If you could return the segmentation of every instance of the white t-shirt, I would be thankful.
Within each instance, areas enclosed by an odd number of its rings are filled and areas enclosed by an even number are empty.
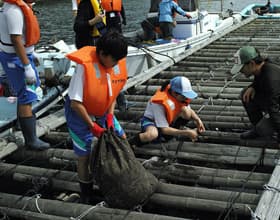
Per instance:
[[[5,45],[1,43],[2,42],[6,44],[12,44],[10,35],[22,35],[23,43],[24,45],[25,43],[25,30],[24,17],[23,13],[20,8],[16,5],[7,3],[5,2],[3,5],[1,12],[0,10],[0,50],[1,50],[7,53],[14,53],[16,52],[14,48],[14,46]],[[32,53],[33,53],[34,49],[34,46],[30,46],[25,48],[27,54]]]
[[[70,99],[70,100],[74,100],[78,101],[83,102],[83,96],[84,78],[84,68],[82,65],[78,64],[75,72],[71,78],[71,79],[68,90],[68,95]]]

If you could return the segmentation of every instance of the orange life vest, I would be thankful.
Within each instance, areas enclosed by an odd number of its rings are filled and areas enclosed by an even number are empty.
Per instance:
[[[112,68],[106,68],[100,64],[96,55],[96,47],[86,46],[66,56],[69,58],[69,59],[83,65],[85,70],[84,75],[83,106],[84,105],[88,113],[95,116],[101,116],[105,114],[124,86],[127,80],[126,62],[125,58],[119,61],[117,65]]]
[[[120,0],[102,0],[101,3],[102,6],[104,10],[108,12],[113,11],[121,12],[119,11],[121,11],[122,1]]]
[[[168,85],[164,91],[161,91],[159,88],[156,92],[154,96],[152,96],[151,101],[153,103],[164,105],[163,106],[166,112],[166,117],[169,124],[171,124],[181,111],[182,107],[186,106],[187,105],[176,100],[176,98],[171,95],[168,91],[170,89],[170,85]]]
[[[26,30],[25,37],[25,47],[31,46],[37,44],[40,39],[40,29],[39,24],[37,18],[33,12],[30,4],[25,3],[23,0],[4,0],[4,2],[7,2],[11,4],[14,4],[20,7],[24,15],[25,21]]]

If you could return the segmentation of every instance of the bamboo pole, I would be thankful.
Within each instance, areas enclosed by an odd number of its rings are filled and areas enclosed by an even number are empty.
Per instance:
[[[160,179],[165,179],[174,183],[178,182],[181,184],[191,184],[203,186],[220,187],[236,188],[237,189],[244,186],[247,189],[255,189],[262,190],[264,184],[268,181],[270,176],[269,174],[244,172],[243,173],[239,173],[243,171],[229,170],[217,169],[209,168],[187,165],[175,164],[158,166],[151,164],[147,164],[149,165],[145,165],[146,169],[147,169]]]
[[[204,125],[207,130],[211,130],[226,129],[234,130],[238,129],[243,131],[246,130],[250,129],[252,127],[251,123],[229,122],[219,122],[207,121],[203,121]],[[126,129],[132,130],[141,131],[140,124],[140,118],[135,118],[134,120],[127,122],[129,121],[120,121],[121,126]],[[190,121],[187,125],[187,127],[193,128],[197,127],[196,126],[193,121]]]
[[[170,209],[174,208],[179,209],[182,211],[190,210],[194,210],[200,212],[202,210],[210,212],[220,213],[228,207],[230,203],[230,201],[226,202],[220,201],[216,201],[203,199],[178,197],[169,195],[158,194],[154,194],[154,195],[149,202],[149,203],[153,203],[157,205],[159,205],[163,208],[167,208]],[[232,213],[249,217],[251,213],[246,204],[234,203],[233,206]],[[256,205],[250,205],[251,209],[255,209]]]
[[[279,152],[278,150],[271,150],[267,149],[263,150],[258,148],[252,148],[236,146],[227,146],[219,145],[221,146],[216,145],[200,143],[184,143],[184,145],[178,153],[177,158],[192,161],[208,162],[221,164],[236,165],[254,165],[261,161],[264,166],[275,167],[275,160],[278,158]],[[135,149],[135,153],[141,155],[156,156],[160,156],[168,158],[174,158],[177,146],[176,142],[165,144],[147,144]],[[193,147],[190,146],[193,145]]]
[[[221,186],[228,187],[241,187],[244,182],[244,179],[248,179],[245,185],[248,188],[261,189],[264,184],[269,178],[269,174],[255,173],[250,174],[250,178],[248,180],[249,172],[241,171],[216,169],[203,167],[179,164],[169,164],[155,165],[158,163],[153,163],[145,166],[148,170],[160,178],[166,179],[173,182],[192,183],[209,185],[221,187]],[[26,181],[29,179],[23,179],[30,176],[47,178],[55,188],[65,189],[71,191],[78,192],[77,186],[68,186],[64,181],[78,182],[78,178],[76,172],[58,170],[35,167],[31,167],[22,165],[15,166],[12,164],[3,163],[0,167],[0,169],[3,173],[3,177],[8,178],[12,178],[18,181]]]
[[[200,117],[202,121],[220,122],[231,123],[233,122],[248,123],[246,124],[250,123],[250,122],[247,116],[245,117],[235,116],[231,116],[213,115],[209,115],[199,114]],[[129,111],[122,113],[120,112],[116,113],[119,119],[131,120],[134,119],[139,118],[139,119],[143,116],[143,112],[136,112]]]
[[[37,151],[31,150],[24,148],[21,149],[15,152],[11,155],[11,158],[15,160],[23,160],[27,158],[40,158],[40,160],[47,160],[51,158],[51,157],[58,158],[62,158],[66,159],[66,158],[70,161],[74,163],[76,163],[77,157],[73,152],[73,150],[64,149],[60,149],[50,148],[46,150],[42,151]]]
[[[172,217],[162,215],[142,213],[133,211],[129,212],[127,210],[113,209],[107,208],[100,206],[93,206],[74,203],[63,202],[55,200],[41,199],[43,198],[37,199],[37,198],[21,196],[4,193],[0,193],[0,206],[5,207],[17,209],[22,209],[24,206],[26,211],[38,212],[38,207],[42,213],[49,215],[68,217],[68,218],[80,216],[82,214],[86,215],[81,219],[86,220],[122,220],[126,217],[131,220],[183,220],[182,218]],[[188,220],[188,218],[184,218],[184,220]]]
[[[217,201],[222,201],[226,202],[231,200],[231,199],[236,197],[237,198],[235,202],[240,203],[256,205],[260,199],[260,195],[252,194],[253,193],[238,192],[234,192],[230,191],[222,190],[209,189],[201,187],[194,187],[175,185],[173,184],[159,183],[158,190],[157,188],[156,194],[170,195],[175,196],[189,198],[193,198]]]
[[[0,207],[0,211],[10,217],[14,217],[18,219],[25,220],[70,220],[68,219],[70,218],[51,215],[40,213],[35,212],[27,211],[20,209],[10,208],[4,207]],[[0,218],[4,220],[7,218]]]
[[[78,182],[78,178],[76,172],[61,170],[53,169],[38,167],[32,167],[24,165],[20,165],[5,163],[0,163],[0,168],[2,176],[6,177],[7,178],[12,178],[14,174],[14,173],[18,173],[40,177],[40,176],[48,178],[54,178],[63,180],[74,181]],[[39,156],[38,158],[36,159],[41,160]]]
[[[221,201],[225,202],[229,201],[233,198],[237,197],[235,203],[242,203],[249,204],[255,206],[258,201],[260,196],[258,195],[247,193],[242,192],[242,193],[226,191],[222,190],[216,190],[199,187],[192,187],[169,184],[160,183],[158,187],[157,192],[151,198],[151,203],[155,203],[159,205],[163,205],[168,203],[172,206],[173,201],[165,201],[161,200],[158,196],[162,197],[166,197],[168,198],[172,195],[172,199],[176,200],[176,208],[182,208],[180,201],[187,200],[204,200],[206,203],[208,200],[212,203],[218,203]],[[31,177],[27,175],[18,175],[18,180],[23,181],[27,181],[27,180],[31,181]],[[60,189],[64,185],[57,185],[56,186],[57,182],[52,183],[52,187]],[[75,183],[69,183],[66,185],[72,185]],[[242,206],[241,204],[236,206]],[[65,186],[62,188],[65,189]],[[76,187],[76,189],[80,187]],[[197,208],[199,207],[194,207]]]

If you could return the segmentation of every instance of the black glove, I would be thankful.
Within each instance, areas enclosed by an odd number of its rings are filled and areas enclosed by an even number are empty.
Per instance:
[[[124,25],[128,24],[126,23],[126,19],[123,19],[122,22],[123,26]]]

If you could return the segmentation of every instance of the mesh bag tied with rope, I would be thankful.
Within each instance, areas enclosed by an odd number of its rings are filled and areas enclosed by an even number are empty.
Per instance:
[[[112,208],[133,209],[135,206],[143,204],[148,200],[155,191],[157,187],[158,181],[156,177],[145,169],[136,158],[127,140],[117,136],[113,131],[105,131],[94,148],[91,159],[91,169],[94,175],[94,178],[104,197],[105,202]]]

